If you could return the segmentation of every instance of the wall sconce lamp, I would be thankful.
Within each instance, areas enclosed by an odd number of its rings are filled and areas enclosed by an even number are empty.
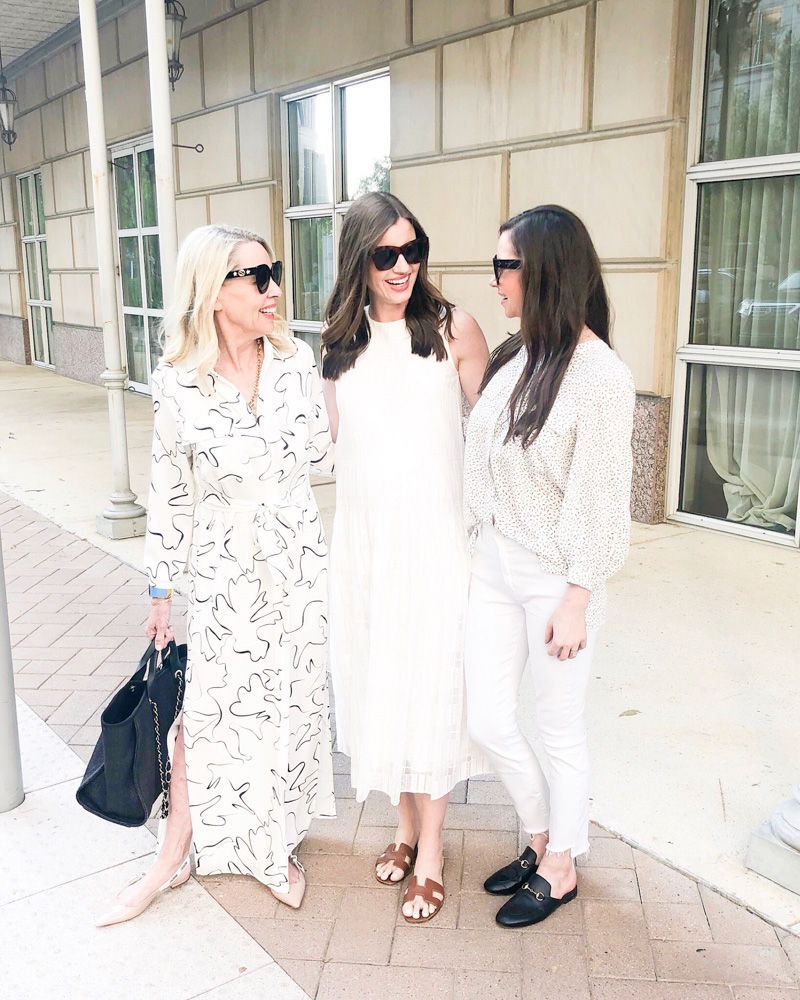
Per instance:
[[[165,0],[166,37],[168,60],[169,78],[173,92],[176,84],[183,73],[184,67],[179,58],[182,30],[186,17],[185,10],[179,0]]]
[[[6,86],[7,82],[2,65],[2,56],[0,53],[0,137],[10,148],[18,136],[13,128],[15,114],[17,106],[17,98],[14,92]]]

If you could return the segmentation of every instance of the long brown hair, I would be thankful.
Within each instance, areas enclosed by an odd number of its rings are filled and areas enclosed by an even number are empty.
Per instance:
[[[522,263],[521,273],[523,300],[520,332],[504,342],[492,353],[481,387],[482,392],[496,373],[525,346],[528,359],[510,398],[510,419],[506,442],[517,436],[525,448],[537,437],[550,413],[583,329],[587,327],[610,347],[610,322],[609,305],[597,253],[585,225],[575,214],[559,205],[544,205],[522,212],[502,225],[499,233],[508,232]]]
[[[371,252],[377,247],[382,236],[399,219],[409,220],[418,238],[427,236],[420,223],[400,200],[388,193],[374,192],[365,195],[353,202],[345,217],[340,235],[337,278],[325,310],[322,338],[323,356],[323,376],[334,381],[352,367],[369,342],[370,336],[365,310],[369,300],[367,278]],[[453,307],[428,278],[427,260],[422,260],[406,309],[405,318],[410,333],[412,353],[427,358],[433,353],[439,362],[447,357],[442,331],[447,340],[452,338],[451,328]]]

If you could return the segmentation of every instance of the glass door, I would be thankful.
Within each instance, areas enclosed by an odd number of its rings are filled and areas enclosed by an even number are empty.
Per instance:
[[[22,227],[22,240],[27,306],[32,352],[34,363],[50,368],[54,367],[52,308],[44,210],[43,205],[41,172],[35,172],[18,177]]]
[[[149,391],[150,374],[161,357],[162,349],[160,326],[163,315],[163,303],[155,178],[154,152],[151,145],[138,145],[116,151],[113,157],[122,312],[128,375],[131,386],[141,391]]]

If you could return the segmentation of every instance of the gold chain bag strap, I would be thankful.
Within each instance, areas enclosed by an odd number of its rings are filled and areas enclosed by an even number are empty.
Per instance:
[[[150,696],[151,689],[148,683],[148,697],[153,715],[158,771],[161,785],[162,797],[160,815],[162,819],[166,819],[169,813],[172,764],[168,751],[164,762],[164,753],[162,749],[162,738],[158,702]],[[184,671],[179,667],[172,671],[177,687],[174,714],[169,724],[170,729],[182,711],[184,688]],[[177,648],[171,650],[172,643],[163,652],[177,656]],[[164,664],[162,655],[161,665],[156,667],[156,672],[167,669]]]

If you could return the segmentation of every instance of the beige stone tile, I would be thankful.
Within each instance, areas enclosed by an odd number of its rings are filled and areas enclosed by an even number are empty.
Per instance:
[[[41,109],[44,138],[45,155],[50,159],[66,153],[66,139],[63,108],[63,102],[59,99],[46,103]]]
[[[495,805],[491,804],[480,805],[452,803],[448,807],[445,820],[445,826],[456,829],[516,832],[519,825],[518,818],[513,806]]]
[[[637,389],[641,391],[654,391],[656,346],[661,328],[661,316],[659,310],[659,298],[666,273],[615,271],[606,269],[604,274],[608,295],[614,314],[613,335],[614,347],[632,371]]]
[[[245,183],[265,179],[272,177],[272,168],[270,156],[268,103],[266,97],[237,104],[241,181]]]
[[[654,983],[624,979],[596,979],[591,980],[591,992],[593,1000],[731,1000],[731,995],[727,986],[717,985],[700,985],[668,983]]]
[[[791,970],[787,957],[780,947],[771,948],[749,945],[707,944],[698,947],[694,943],[653,941],[652,946],[658,978],[668,980],[695,983],[716,983],[775,987],[782,986],[796,986],[797,981]]]
[[[698,885],[695,881],[647,855],[635,849],[634,856],[642,901],[647,902],[675,902],[694,903],[699,899]]]
[[[186,9],[187,18],[184,28],[184,34],[188,32],[202,26],[232,10],[234,6],[233,0],[194,0]]]
[[[336,819],[317,819],[312,824],[310,832],[303,842],[302,851],[305,856],[316,853],[351,854],[362,810],[362,804],[352,800],[342,800],[336,803],[337,815]]]
[[[272,230],[271,226],[272,214],[271,202],[273,190],[271,186],[214,194],[209,197],[209,222],[214,223],[222,223],[252,230],[265,237],[268,242],[272,243]]]
[[[673,22],[675,14],[675,0],[643,0],[632,5],[626,0],[608,0],[597,7],[595,60],[593,123],[596,127],[627,123],[663,117],[669,114],[670,84],[674,57],[673,44]]]
[[[523,1000],[542,1000],[546,997],[561,1000],[590,1000],[587,972],[586,947],[582,938],[576,936],[536,935],[521,934]]]
[[[779,930],[778,937],[782,947],[787,955],[789,959],[796,976],[800,977],[800,938],[795,934]]]
[[[53,724],[76,725],[84,725],[98,709],[108,701],[108,695],[105,691],[75,690],[66,698],[49,718],[49,722]]]
[[[390,64],[391,98],[391,159],[434,152],[437,147],[436,118],[437,91],[436,78],[436,50],[430,50],[393,60]]]
[[[395,892],[384,887],[377,886],[373,888],[350,887],[345,889],[338,917],[326,953],[326,961],[376,965],[387,965],[391,953],[393,929],[395,924],[396,905]]]
[[[443,148],[448,149],[475,147],[491,142],[509,141],[581,130],[583,124],[584,84],[583,76],[586,16],[585,8],[576,8],[552,16],[481,34],[445,46],[443,52]]]
[[[278,964],[311,998],[316,996],[323,968],[323,962],[317,961],[282,959]]]
[[[484,25],[503,18],[507,15],[505,0],[459,0],[458,4],[447,0],[413,0],[413,39],[415,44],[447,36],[455,33]]]
[[[486,931],[442,929],[428,925],[416,926],[404,926],[396,927],[391,960],[391,965],[412,966],[423,968],[437,968],[502,972],[516,972],[519,968],[521,935],[515,934],[501,935]]]
[[[182,38],[180,57],[185,68],[179,84],[171,95],[171,107],[173,120],[177,117],[202,111],[202,76],[200,66],[200,33]]]
[[[91,275],[87,273],[69,272],[61,274],[61,283],[63,299],[63,308],[64,322],[90,327],[95,325]]]
[[[800,990],[794,989],[788,989],[784,987],[776,988],[744,986],[733,987],[733,995],[736,1000],[800,1000]]]
[[[33,67],[20,76],[16,78],[12,86],[17,95],[20,113],[25,112],[30,108],[43,102],[46,98],[45,68],[43,63]]]
[[[521,1000],[522,994],[521,974],[517,972],[500,973],[469,970],[455,972],[455,988],[452,1000]]]
[[[696,903],[644,903],[643,908],[650,938],[658,940],[669,940],[703,942],[712,941],[711,932],[702,904]]]
[[[239,875],[197,877],[201,884],[217,901],[229,913],[235,918],[260,919],[267,919],[275,917],[277,908],[288,909],[280,904],[265,886],[256,879]]]
[[[176,209],[179,241],[182,242],[191,231],[208,223],[207,201],[205,196],[185,198],[176,199]]]
[[[381,792],[373,791],[368,796],[364,803],[362,818],[362,823],[368,826],[396,826],[398,816],[396,807],[392,805],[388,796]]]
[[[588,953],[592,975],[600,977],[620,977],[640,979],[655,979],[655,971],[647,929],[641,905],[633,902],[598,900],[584,901],[584,918]]]
[[[371,888],[377,885],[372,860],[362,855],[310,853],[305,852],[306,839],[300,849],[299,856],[306,869],[306,877],[309,884],[335,886],[359,886]]]
[[[518,856],[516,834],[504,832],[464,831],[464,846],[462,880],[462,891],[483,892],[483,883],[489,875]]]
[[[144,7],[138,7],[123,13],[118,18],[119,53],[121,62],[125,62],[143,55],[147,50],[145,16]]]
[[[40,165],[44,159],[41,119],[41,111],[38,109],[16,118],[15,128],[18,137],[12,148],[4,150],[5,169],[10,172],[15,173]]]
[[[308,79],[309,67],[324,66],[327,73],[381,59],[385,60],[387,55],[401,50],[406,44],[406,0],[339,0],[334,4],[320,4],[315,0],[271,0],[268,5],[263,4],[253,7],[253,35],[255,62],[256,90],[262,92],[290,83]]]
[[[103,77],[103,91],[107,137],[110,142],[122,138],[146,133],[151,127],[151,116],[147,59],[141,59],[124,66]]]
[[[496,233],[502,220],[501,191],[502,157],[493,155],[443,163],[393,168],[391,180],[392,192],[409,206],[431,238],[431,262],[481,262],[491,259],[496,243]]]
[[[88,746],[76,745],[69,743],[70,747],[87,765],[93,752],[94,746]]]
[[[418,968],[405,968],[397,966],[382,967],[362,965],[341,964],[331,962],[324,965],[316,1000],[406,1000],[410,998],[424,996],[428,1000],[451,1000],[453,988],[454,973],[448,969],[424,969],[424,989],[421,988],[422,976]]]
[[[355,791],[351,784],[349,775],[344,775],[336,774],[334,777],[334,791],[336,799],[350,799],[355,798]]]
[[[514,0],[514,12],[516,15],[541,9],[559,2],[561,0]]]
[[[578,862],[579,866],[585,868],[591,867],[610,868],[634,868],[634,863],[632,849],[622,841],[610,838],[598,838],[590,847],[588,854],[581,856]]]
[[[45,63],[45,78],[48,97],[52,97],[66,91],[77,85],[78,81],[77,70],[77,54],[75,46],[71,45],[47,59]]]
[[[76,268],[97,268],[97,249],[94,213],[74,214],[71,219],[72,225],[72,241]]]
[[[203,30],[203,60],[206,106],[209,107],[243,97],[251,93],[251,85],[249,51],[250,47],[249,12],[244,12]],[[233,53],[238,54],[232,58]]]
[[[247,917],[239,919],[240,925],[277,961],[284,959],[297,959],[311,961],[323,961],[333,925],[331,921],[317,920],[268,919]]]
[[[623,259],[633,257],[662,257],[666,251],[663,235],[664,196],[664,177],[668,152],[667,131],[591,141],[511,153],[510,211],[511,215],[541,203],[562,204],[578,214],[587,225],[601,259]]]
[[[307,883],[306,890],[301,907],[296,911],[276,900],[276,909],[274,915],[277,919],[290,919],[337,920],[344,892],[344,887],[315,885]]]
[[[705,886],[700,886],[699,891],[715,943],[762,945],[768,947],[774,946],[776,939],[775,928],[771,925],[742,906],[736,904]]]
[[[467,796],[467,803],[473,804],[511,805],[512,801],[502,782],[470,781]]]
[[[177,123],[177,143],[194,146],[199,143],[204,145],[204,151],[201,155],[192,149],[178,149],[179,190],[183,193],[233,185],[237,182],[235,108],[226,108],[193,117]]]
[[[491,269],[487,267],[472,273],[443,273],[441,277],[441,289],[446,298],[475,318],[483,332],[490,350],[494,349],[513,329],[513,324],[503,316],[496,291],[490,287]],[[506,804],[510,802],[501,782],[470,779],[470,788],[475,797],[469,801],[488,803],[495,802]],[[485,257],[490,258],[494,251],[494,233],[487,233]]]
[[[583,867],[579,874],[578,884],[579,896],[585,899],[596,899],[640,902],[640,895],[636,872],[629,869],[599,868]]]

